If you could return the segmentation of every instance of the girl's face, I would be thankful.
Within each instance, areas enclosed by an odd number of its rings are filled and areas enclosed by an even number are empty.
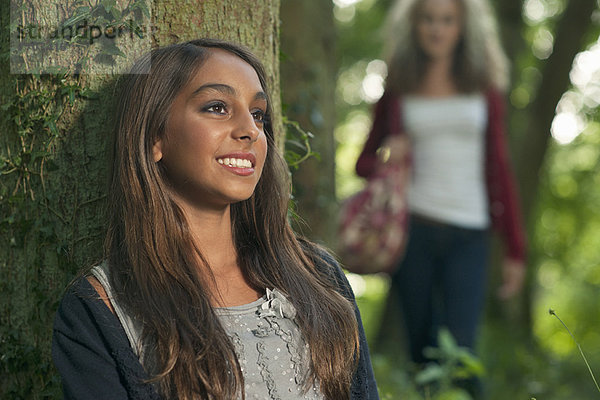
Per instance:
[[[267,109],[267,99],[255,70],[243,60],[225,50],[211,49],[208,58],[193,78],[176,97],[171,107],[165,134],[153,147],[154,161],[163,163],[172,192],[177,201],[197,209],[219,209],[233,203],[248,199],[252,194],[261,175],[267,152],[267,140],[264,131],[264,120]]]
[[[432,60],[451,58],[460,39],[462,34],[462,8],[457,0],[423,0],[416,15],[416,31],[418,43],[424,53]]]

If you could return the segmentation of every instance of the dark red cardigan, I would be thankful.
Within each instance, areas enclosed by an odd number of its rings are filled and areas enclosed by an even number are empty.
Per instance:
[[[487,93],[488,115],[488,123],[486,137],[486,157],[485,172],[490,214],[493,227],[503,238],[507,247],[507,255],[513,259],[525,261],[526,243],[514,178],[510,166],[504,131],[504,98],[498,91],[492,90]],[[400,98],[390,93],[385,93],[375,106],[374,119],[372,127],[365,145],[356,165],[356,171],[359,176],[368,177],[376,170],[377,158],[376,152],[388,134],[405,134],[402,123]]]

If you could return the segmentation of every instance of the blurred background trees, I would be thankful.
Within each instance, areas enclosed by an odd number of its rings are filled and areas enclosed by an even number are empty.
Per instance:
[[[296,199],[296,212],[301,219],[295,221],[295,230],[320,241],[330,243],[334,240],[335,225],[329,216],[334,216],[336,210],[335,183],[335,142],[333,133],[336,121],[335,116],[336,59],[335,37],[336,31],[333,22],[333,5],[329,1],[317,0],[281,0],[281,70],[282,94],[283,112],[287,121],[287,150],[303,155],[308,151],[295,124],[305,132],[312,134],[309,144],[318,154],[305,160],[297,167],[291,166],[294,195]]]
[[[547,399],[592,398],[596,389],[571,338],[557,320],[548,314],[548,308],[554,308],[575,334],[594,365],[600,368],[600,316],[596,309],[600,295],[600,219],[598,206],[600,175],[600,124],[598,108],[600,101],[600,12],[597,0],[540,0],[506,1],[491,1],[496,9],[504,45],[512,62],[512,84],[506,100],[509,108],[508,131],[514,167],[519,185],[530,244],[528,283],[522,296],[509,302],[501,302],[493,296],[499,277],[495,267],[490,280],[488,308],[480,342],[482,360],[487,367],[491,398],[496,399],[537,397]],[[360,188],[363,182],[354,175],[354,164],[370,126],[372,105],[381,95],[386,75],[386,66],[380,59],[381,41],[380,30],[391,0],[334,0],[333,13],[337,30],[336,145],[336,189],[339,202]],[[387,280],[383,278],[350,276],[356,291],[363,294],[360,298],[372,346],[388,353],[396,335],[379,335],[380,319],[384,318],[385,334],[395,322],[393,311],[382,316]],[[405,378],[384,361],[381,368],[395,377],[390,390],[400,393]],[[320,223],[331,224],[331,219],[322,218]]]

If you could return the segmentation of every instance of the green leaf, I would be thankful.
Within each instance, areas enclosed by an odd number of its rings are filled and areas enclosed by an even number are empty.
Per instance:
[[[99,98],[98,93],[93,90],[89,88],[84,88],[80,90],[79,95],[80,96],[87,99],[97,99]]]
[[[149,9],[146,0],[135,0],[134,5],[133,3],[132,9],[137,9],[141,10],[144,15],[148,18],[150,18],[151,17]]]
[[[56,125],[55,121],[51,120],[47,120],[49,121],[46,121],[45,126],[49,128],[50,132],[55,136],[59,136],[60,134],[60,133]]]
[[[453,389],[446,390],[440,393],[433,398],[435,400],[472,400],[472,398],[465,390],[453,388]]]
[[[442,380],[442,379],[447,375],[445,369],[441,366],[437,364],[429,364],[424,370],[420,372],[416,375],[415,380],[417,383],[422,385]]]
[[[303,150],[306,150],[307,148],[305,144],[304,143],[297,140],[286,140],[286,148],[288,144],[289,145],[292,145],[297,147]]]
[[[106,44],[103,48],[103,53],[106,54],[110,55],[117,56],[125,57],[125,55],[115,44],[111,42],[110,44]]]
[[[89,12],[85,12],[81,14],[77,14],[69,18],[63,22],[62,26],[66,27],[67,26],[72,26],[84,20],[90,16]],[[89,9],[89,7],[81,7],[76,10],[76,14],[79,9],[80,9],[84,8]]]
[[[122,12],[117,8],[113,8],[111,11],[111,13],[115,20],[118,21],[122,19]]]
[[[107,13],[111,13],[111,11],[115,6],[116,8],[116,1],[114,0],[102,0],[101,4]]]
[[[458,347],[456,342],[449,330],[445,328],[441,328],[439,332],[438,337],[439,346],[444,352],[453,353]]]

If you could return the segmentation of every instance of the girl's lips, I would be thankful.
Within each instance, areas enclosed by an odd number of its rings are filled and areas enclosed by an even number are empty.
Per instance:
[[[217,157],[217,161],[221,164],[236,167],[245,167],[250,168],[254,167],[256,163],[256,159],[253,153],[245,153],[239,152],[237,153],[232,153]]]
[[[225,168],[230,171],[238,175],[243,176],[248,176],[253,174],[255,170],[254,168],[256,161],[255,156],[250,153],[231,153],[217,158],[217,162]]]
[[[223,167],[228,170],[236,174],[236,175],[245,176],[249,176],[253,174],[254,174],[255,170],[253,167],[247,168],[234,167],[222,164]]]

